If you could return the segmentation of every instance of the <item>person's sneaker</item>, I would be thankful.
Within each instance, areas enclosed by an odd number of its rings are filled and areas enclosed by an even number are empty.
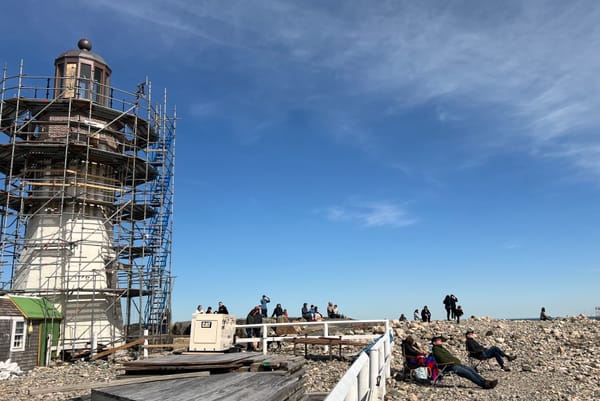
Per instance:
[[[486,389],[493,389],[498,384],[498,380],[496,379],[492,380],[485,380],[483,388]]]
[[[513,361],[518,357],[514,355],[509,355],[511,356],[507,356],[507,358],[509,361]]]
[[[504,365],[501,369],[504,371],[508,372],[512,370],[508,367],[506,365],[505,367]]]

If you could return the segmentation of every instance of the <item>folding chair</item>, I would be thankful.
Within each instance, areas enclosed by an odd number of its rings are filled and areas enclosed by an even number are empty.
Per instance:
[[[405,346],[402,342],[401,346],[403,361],[403,368],[402,373],[404,380],[414,380],[414,375],[415,371],[419,366],[415,358],[416,357],[407,356],[405,350]]]
[[[477,371],[479,371],[479,366],[484,367],[488,370],[492,370],[492,368],[490,364],[490,358],[486,358],[484,357],[480,354],[467,352],[467,356],[468,362],[471,367]]]
[[[418,356],[407,355],[405,345],[403,342],[401,345],[403,360],[403,368],[402,373],[404,380],[416,380],[415,373],[418,368],[426,368],[428,372],[428,376],[431,376],[430,372],[433,361],[434,361],[432,357]]]
[[[449,383],[452,387],[456,387],[456,373],[452,369],[452,364],[436,364],[436,368],[431,372],[432,376],[431,383],[434,387],[439,386],[445,381]]]

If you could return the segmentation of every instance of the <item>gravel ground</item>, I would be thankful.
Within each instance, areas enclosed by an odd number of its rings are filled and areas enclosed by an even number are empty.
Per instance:
[[[392,378],[388,380],[386,400],[421,400],[451,401],[460,400],[516,400],[571,401],[600,400],[600,321],[583,318],[566,318],[547,322],[533,321],[513,321],[482,319],[468,319],[459,325],[453,322],[437,321],[429,323],[413,322],[393,322],[394,332],[397,343],[394,347],[394,357],[392,365]],[[445,345],[466,364],[466,352],[464,348],[464,333],[467,328],[473,328],[478,334],[480,342],[485,345],[497,345],[508,353],[518,355],[517,360],[506,364],[513,369],[509,372],[501,371],[494,361],[490,362],[491,370],[481,370],[483,377],[500,380],[498,386],[491,390],[483,390],[467,380],[456,377],[454,387],[449,381],[438,387],[401,380],[398,374],[402,368],[402,357],[399,345],[400,339],[410,334],[426,347],[432,335],[443,335],[449,339]],[[44,394],[30,394],[30,390],[94,382],[103,383],[112,381],[123,371],[119,363],[95,362],[62,363],[48,368],[38,368],[27,374],[0,382],[0,400],[21,401],[35,401],[66,400],[89,393],[89,389],[66,393]],[[322,393],[330,391],[349,367],[354,350],[346,350],[347,360],[307,360],[305,367],[306,373],[306,392],[311,393]],[[278,353],[291,353],[291,346],[284,346]]]
[[[398,380],[391,380],[386,400],[530,400],[567,401],[600,400],[600,321],[582,317],[561,319],[550,321],[510,321],[483,319],[470,319],[458,325],[453,322],[440,321],[430,323],[398,322],[394,324],[397,338],[403,338],[410,333],[423,345],[427,346],[432,335],[443,335],[450,338],[445,346],[467,364],[464,333],[467,328],[473,328],[478,335],[479,342],[486,346],[497,345],[507,353],[517,355],[517,360],[506,364],[511,368],[510,372],[501,371],[494,359],[490,361],[491,370],[479,369],[484,378],[500,380],[497,388],[490,390],[481,389],[468,380],[456,377],[456,388],[448,382],[441,387],[436,387]],[[393,374],[402,369],[402,357],[399,342],[394,348]]]

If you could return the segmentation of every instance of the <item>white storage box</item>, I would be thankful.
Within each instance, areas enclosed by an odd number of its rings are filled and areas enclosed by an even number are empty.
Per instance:
[[[236,320],[234,316],[225,314],[207,314],[195,313],[192,315],[189,351],[226,351],[233,347]]]

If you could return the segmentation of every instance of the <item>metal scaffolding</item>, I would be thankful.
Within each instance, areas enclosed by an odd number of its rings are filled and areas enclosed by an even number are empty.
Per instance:
[[[144,327],[154,336],[168,335],[172,283],[173,279],[171,262],[174,189],[174,152],[177,111],[168,114],[166,90],[159,104],[152,104],[152,85],[147,79],[131,93],[110,86],[110,69],[103,59],[91,51],[91,43],[81,40],[78,49],[69,51],[57,57],[55,76],[32,76],[24,74],[22,61],[17,75],[9,75],[5,66],[0,87],[0,130],[4,135],[0,141],[0,175],[3,184],[0,193],[0,288],[18,294],[44,296],[57,306],[64,315],[59,350],[66,351],[124,342],[139,335]]]

